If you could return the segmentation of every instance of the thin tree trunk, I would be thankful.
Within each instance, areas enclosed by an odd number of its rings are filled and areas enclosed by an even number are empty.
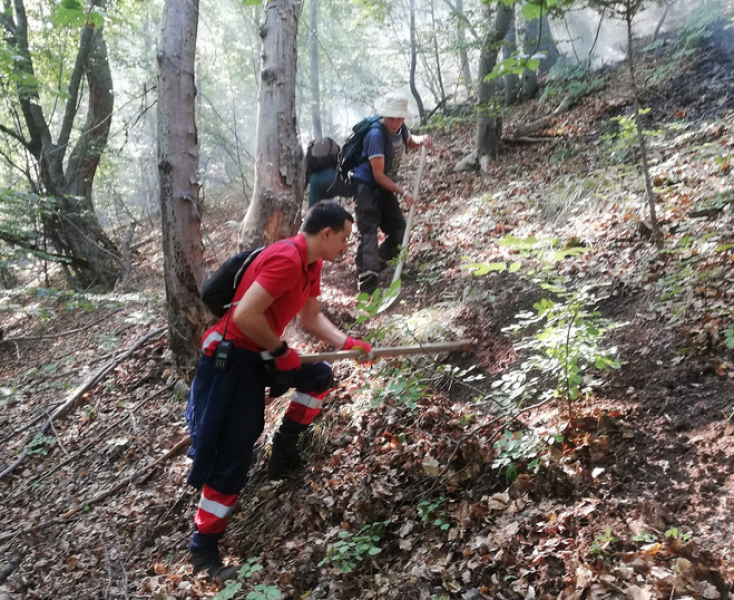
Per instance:
[[[553,37],[547,13],[544,13],[539,22],[539,33],[538,37],[540,44],[538,50],[546,53],[546,57],[541,62],[539,68],[539,73],[543,75],[547,74],[550,69],[556,64],[560,57],[560,53]]]
[[[463,0],[456,0],[456,10],[460,15],[457,30],[457,36],[459,48],[459,55],[463,82],[467,92],[468,99],[473,98],[474,94],[473,87],[473,83],[468,55],[465,31],[466,27],[463,12]]]
[[[438,26],[435,19],[435,5],[434,7],[435,0],[431,0],[432,38],[433,42],[435,59],[436,63],[437,79],[439,90],[437,102],[439,102],[446,97],[444,86],[442,79],[441,62],[441,57],[437,37],[437,32]]]
[[[301,2],[297,0],[269,0],[265,7],[265,22],[261,30],[263,46],[257,120],[255,174],[253,197],[241,228],[240,242],[242,248],[252,248],[296,234],[300,223],[303,198],[303,154],[297,135],[295,95],[297,56],[296,42]]]
[[[418,108],[421,123],[423,123],[425,111],[421,97],[416,87],[415,78],[417,62],[417,44],[416,35],[415,12],[415,0],[410,0],[410,34],[411,54],[410,77],[409,83],[412,94],[416,101]]]
[[[522,5],[518,5],[518,9],[515,16],[517,43],[525,55],[530,57],[539,51],[540,44],[540,32],[542,28],[542,20],[536,19],[526,20],[522,15]],[[522,97],[524,101],[534,98],[538,92],[537,74],[535,70],[525,69],[521,76]]]
[[[314,139],[321,139],[323,135],[321,115],[320,96],[319,62],[318,39],[317,33],[318,19],[318,0],[310,0],[310,74],[311,96],[311,109],[313,136]]]
[[[657,248],[661,250],[663,247],[662,237],[657,220],[654,196],[647,156],[647,150],[642,121],[640,117],[640,106],[638,92],[636,85],[632,41],[633,43],[632,22],[633,17],[636,12],[631,10],[628,4],[628,9],[625,15],[627,26],[628,43],[627,52],[627,58],[630,74],[632,93],[634,101],[635,121],[640,148],[642,165],[645,182],[646,195],[650,216],[653,238]]]
[[[677,2],[677,0],[673,0],[672,2],[666,2],[665,5],[664,11],[655,28],[652,40],[654,43],[658,38],[661,30],[670,10],[671,6]]]
[[[502,77],[505,91],[505,105],[513,105],[518,101],[520,86],[520,76],[513,74],[509,74]],[[512,56],[517,50],[517,42],[515,26],[514,6],[513,9],[513,15],[511,19],[507,34],[502,45],[502,61],[506,60]]]
[[[195,60],[198,19],[198,0],[165,0],[158,58],[158,163],[163,241],[164,269],[168,314],[168,343],[178,368],[185,370],[193,367],[199,353],[199,337],[206,325],[206,310],[200,300],[199,293],[204,277],[203,249],[201,227],[200,185],[197,179],[198,147],[195,119]]]
[[[491,73],[496,64],[501,42],[506,35],[512,18],[512,8],[499,2],[493,24],[491,20],[492,13],[490,7],[486,8],[488,30],[483,40],[479,62],[479,97],[477,121],[476,142],[477,159],[483,169],[488,162],[498,156],[502,125],[501,117],[490,108],[490,101],[495,85],[493,81],[485,81],[486,76]]]

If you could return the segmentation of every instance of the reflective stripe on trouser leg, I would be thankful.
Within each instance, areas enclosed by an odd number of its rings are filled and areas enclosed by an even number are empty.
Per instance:
[[[296,390],[293,395],[289,406],[285,414],[284,418],[303,425],[310,425],[321,410],[322,402],[328,393],[328,390],[318,394],[310,394]]]
[[[230,517],[234,510],[238,495],[236,494],[225,495],[218,492],[207,485],[204,485],[195,518],[195,524],[198,532],[202,534],[218,534],[224,532]]]

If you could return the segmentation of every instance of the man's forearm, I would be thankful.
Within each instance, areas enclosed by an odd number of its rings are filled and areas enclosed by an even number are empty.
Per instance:
[[[375,181],[378,185],[384,189],[397,195],[401,195],[404,191],[404,189],[383,173],[381,174],[374,174]]]

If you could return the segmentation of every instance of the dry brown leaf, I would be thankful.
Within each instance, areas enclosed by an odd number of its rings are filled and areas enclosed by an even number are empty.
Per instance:
[[[627,589],[627,596],[628,600],[650,600],[652,597],[652,590],[647,587],[639,587],[635,585],[630,585]]]
[[[439,462],[429,454],[425,456],[421,464],[425,473],[430,476],[435,477],[439,475],[441,471]]]

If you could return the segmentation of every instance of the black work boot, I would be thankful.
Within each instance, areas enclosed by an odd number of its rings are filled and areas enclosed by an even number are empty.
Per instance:
[[[227,581],[236,578],[240,567],[236,565],[231,565],[225,566],[220,558],[217,546],[212,548],[204,548],[190,551],[192,565],[194,574],[202,571],[206,571],[210,577],[221,586]]]
[[[379,281],[378,278],[378,274],[372,271],[366,271],[358,275],[358,289],[360,293],[366,293],[370,295],[378,288]]]
[[[268,467],[268,477],[273,480],[286,478],[296,472],[304,468],[306,464],[300,453],[298,446],[298,440],[301,433],[306,430],[309,426],[300,424],[288,419],[284,418],[281,425],[273,438],[272,451]]]

